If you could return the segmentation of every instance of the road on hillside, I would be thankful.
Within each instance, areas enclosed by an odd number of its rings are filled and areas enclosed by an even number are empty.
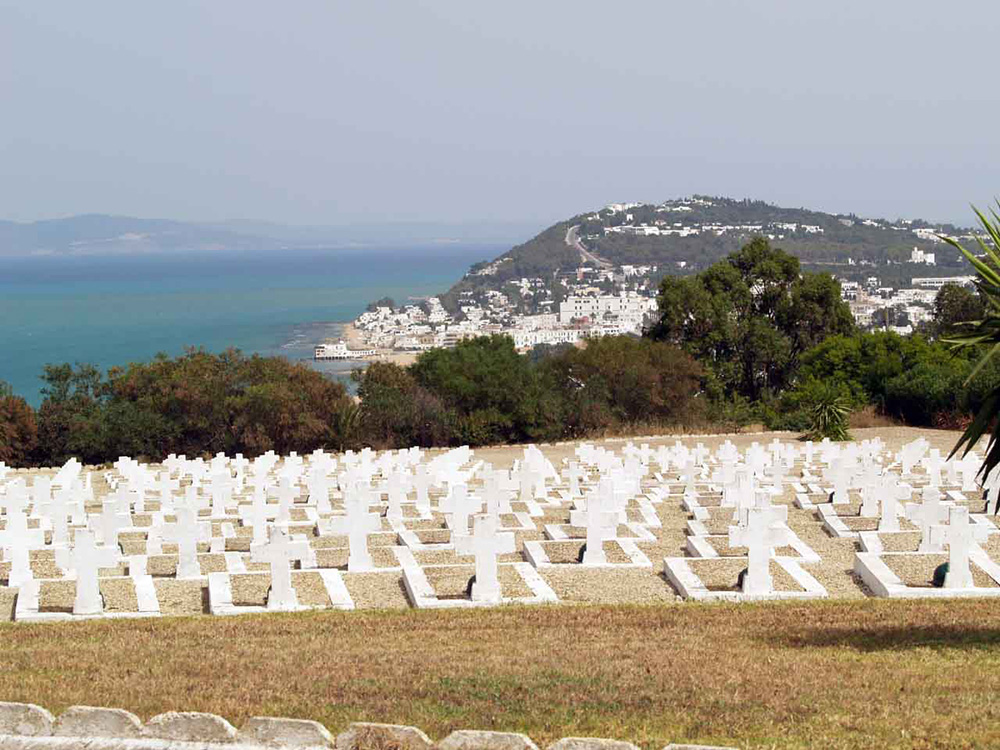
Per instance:
[[[593,264],[600,268],[612,268],[613,264],[599,257],[588,251],[578,237],[578,229],[579,225],[574,225],[569,228],[565,236],[565,240],[566,244],[575,249],[580,253],[582,262],[586,263],[588,262]]]

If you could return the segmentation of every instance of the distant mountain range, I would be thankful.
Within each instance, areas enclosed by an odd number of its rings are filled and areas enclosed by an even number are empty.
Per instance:
[[[0,221],[0,256],[130,254],[165,252],[229,250],[270,250],[284,248],[326,248],[433,244],[440,243],[503,244],[517,242],[537,231],[537,225],[524,223],[482,222],[456,223],[413,223],[358,224],[338,226],[293,226],[250,220],[203,223],[94,214],[26,223]]]

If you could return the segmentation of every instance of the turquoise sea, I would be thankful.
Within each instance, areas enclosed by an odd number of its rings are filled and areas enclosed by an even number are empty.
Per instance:
[[[341,325],[354,319],[372,301],[389,295],[400,304],[409,298],[443,292],[463,276],[471,264],[500,255],[508,246],[451,244],[415,247],[201,253],[120,257],[41,257],[0,259],[0,377],[36,407],[40,401],[40,373],[45,363],[86,362],[105,368],[151,358],[157,353],[179,354],[187,346],[198,346],[217,352],[233,346],[245,351],[309,361],[320,369],[342,378],[352,367],[348,363],[312,363],[313,346],[328,337],[337,337]]]

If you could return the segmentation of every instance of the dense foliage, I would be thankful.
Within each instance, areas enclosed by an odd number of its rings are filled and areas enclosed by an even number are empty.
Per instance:
[[[268,450],[304,452],[339,442],[336,414],[352,402],[343,385],[328,379],[303,364],[293,364],[283,358],[247,357],[233,350],[217,355],[195,350],[173,359],[162,355],[147,363],[135,363],[103,373],[91,365],[47,365],[43,374],[43,401],[37,413],[37,444],[14,460],[24,462],[26,456],[38,463],[61,463],[72,455],[91,463],[101,463],[125,455],[162,458],[169,454],[204,455],[221,451],[254,455]]]
[[[780,392],[794,382],[802,353],[828,336],[852,332],[854,325],[849,308],[840,298],[840,285],[827,274],[801,273],[797,258],[772,247],[766,239],[758,238],[696,276],[663,278],[659,293],[659,318],[649,336],[681,346],[705,366],[714,379],[716,389],[754,401]]]
[[[510,337],[496,336],[465,340],[452,349],[438,349],[422,354],[410,369],[378,362],[355,374],[362,406],[360,432],[367,444],[383,447],[449,445],[541,441],[572,438],[644,426],[673,426],[689,424],[700,418],[699,385],[700,369],[688,355],[671,345],[630,337],[612,337],[592,341],[584,350],[573,347],[542,347],[526,355],[518,354]]]
[[[9,385],[0,380],[0,461],[13,465],[21,465],[28,461],[37,444],[37,425],[34,412],[23,399],[14,395]]]

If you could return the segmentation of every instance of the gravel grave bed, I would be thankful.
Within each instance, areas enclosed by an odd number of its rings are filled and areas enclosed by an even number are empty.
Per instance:
[[[138,605],[133,582],[128,578],[99,580],[99,586],[104,602],[104,609],[106,613],[125,612],[138,612]],[[39,612],[72,612],[76,593],[76,582],[71,580],[63,581],[41,581],[39,589]]]
[[[991,534],[985,541],[978,543],[994,562],[1000,560],[1000,534]]]
[[[587,530],[585,526],[579,526],[565,525],[563,529],[571,539],[585,539]],[[634,532],[628,527],[621,524],[617,526],[616,535],[621,538],[629,538],[634,536]]]
[[[671,603],[683,601],[663,577],[662,573],[654,574],[648,570],[632,569],[595,569],[578,566],[571,568],[548,568],[538,571],[541,576],[559,596],[560,600],[565,602],[618,604],[637,603]]]
[[[315,551],[318,568],[333,568],[346,571],[349,559],[349,548],[345,546],[341,548],[323,548]],[[373,565],[377,568],[392,568],[399,567],[399,560],[395,555],[392,547],[377,547],[369,550]]]
[[[423,544],[443,544],[451,542],[451,534],[450,530],[444,529],[436,530],[418,530],[414,532],[418,539]]]
[[[0,620],[13,620],[16,606],[16,602],[18,593],[16,589],[4,588],[0,588]]]
[[[221,554],[199,554],[198,561],[202,576],[212,573],[227,572],[227,566],[225,556]]]
[[[921,539],[922,534],[918,531],[914,532],[906,531],[908,532],[890,533],[885,533],[879,534],[879,539],[885,552],[914,552],[918,549]]]
[[[543,548],[552,563],[559,564],[565,564],[578,563],[580,559],[580,554],[585,542],[579,541],[551,541],[544,544]],[[632,562],[615,540],[603,542],[603,549],[608,563],[617,564],[627,564]]]
[[[393,530],[389,532],[378,532],[368,536],[368,544],[369,548],[388,546],[389,547],[399,545],[398,535]],[[418,532],[418,537],[420,533],[427,533],[425,532]]]
[[[410,607],[406,593],[401,572],[394,571],[390,572],[343,573],[343,579],[346,587],[357,608],[381,608],[406,609]]]
[[[225,550],[228,552],[249,552],[252,544],[252,536],[248,536],[238,537],[230,537],[225,540]]]
[[[315,537],[309,540],[310,546],[316,550],[327,549],[346,548],[348,545],[348,537],[345,535],[324,535]]]
[[[687,563],[710,591],[737,591],[737,581],[740,572],[747,568],[747,559],[719,558],[690,559]],[[781,592],[799,592],[805,590],[773,560],[769,564],[769,572],[772,577],[774,590]]]
[[[840,516],[840,519],[849,530],[857,532],[862,531],[877,531],[879,524],[879,518],[873,518]],[[900,525],[902,528],[902,521]]]
[[[424,568],[425,574],[436,595],[440,599],[468,599],[467,589],[469,580],[475,573],[474,565],[461,565],[459,566],[429,566]],[[500,565],[498,569],[498,578],[501,590],[501,595],[505,598],[526,598],[534,595],[530,588],[524,582],[517,570],[511,566]]]
[[[748,553],[748,547],[731,547],[728,542],[728,537],[724,538],[721,537],[717,538],[707,538],[708,543],[712,546],[721,557],[746,557]],[[798,557],[798,553],[791,546],[783,546],[774,549],[775,556],[794,557]]]
[[[893,555],[888,554],[880,556],[881,560],[895,573],[906,586],[932,588],[932,580],[934,571],[939,565],[948,562],[948,554]],[[997,588],[997,583],[973,562],[969,562],[975,587]]]
[[[405,519],[403,524],[406,529],[417,531],[424,531],[445,529],[446,525],[443,518],[426,518],[422,519],[418,518],[416,519]]]
[[[179,559],[177,555],[155,555],[147,557],[147,572],[150,576],[157,577],[175,577]]]
[[[266,602],[271,583],[271,578],[269,574],[234,574],[230,576],[230,583],[232,595],[232,603],[236,606],[266,606]],[[302,603],[302,594],[298,591],[296,573],[292,573],[292,580]]]

